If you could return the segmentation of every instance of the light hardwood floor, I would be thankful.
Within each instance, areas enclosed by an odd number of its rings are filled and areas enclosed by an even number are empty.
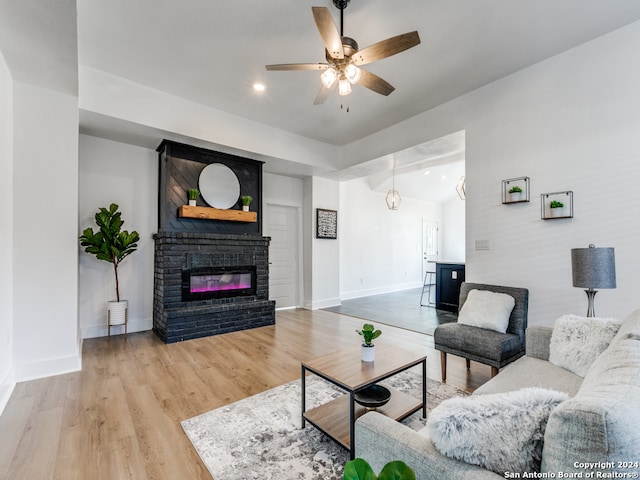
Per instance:
[[[111,480],[130,479],[141,480],[212,479],[182,430],[180,421],[299,378],[301,361],[344,348],[360,341],[354,329],[362,326],[363,320],[326,311],[291,310],[277,312],[277,325],[167,345],[148,332],[107,338],[89,339],[83,343],[83,371],[18,384],[0,419],[0,480]],[[428,376],[439,380],[440,370],[439,354],[434,350],[432,337],[380,324],[384,334],[376,341],[425,348],[428,354]],[[448,363],[448,383],[472,391],[490,378],[490,368],[474,364],[467,372],[464,360],[451,356]]]

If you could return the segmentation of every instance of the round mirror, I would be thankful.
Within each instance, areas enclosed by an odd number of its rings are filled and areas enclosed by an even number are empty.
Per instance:
[[[201,172],[199,178],[199,188],[201,195],[206,202],[212,207],[220,209],[229,209],[237,203],[240,193],[240,188],[239,181],[235,173],[228,167],[220,163],[214,163],[205,167]]]

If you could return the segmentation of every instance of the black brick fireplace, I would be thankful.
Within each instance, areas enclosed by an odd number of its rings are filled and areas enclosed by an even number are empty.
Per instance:
[[[269,299],[269,264],[268,251],[270,238],[261,236],[261,162],[176,143],[165,141],[158,148],[160,155],[159,230],[155,237],[153,330],[159,338],[168,343],[275,324],[275,302]],[[222,163],[232,169],[240,179],[241,193],[253,196],[258,219],[256,223],[247,223],[193,218],[185,219],[179,217],[176,210],[186,202],[186,190],[196,186],[198,172],[211,163]]]

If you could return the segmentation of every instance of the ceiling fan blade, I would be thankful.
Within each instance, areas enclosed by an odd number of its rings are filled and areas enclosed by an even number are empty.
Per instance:
[[[366,70],[361,69],[361,75],[359,83],[365,87],[377,93],[387,96],[395,90],[393,86],[380,77]]]
[[[326,49],[330,57],[336,59],[344,59],[344,54],[341,37],[329,11],[327,7],[312,7],[313,16],[318,30],[320,34]]]
[[[417,31],[413,31],[378,42],[355,53],[352,57],[354,63],[359,66],[374,62],[401,52],[420,44],[420,39]]]
[[[295,64],[278,64],[266,65],[266,70],[271,71],[285,71],[308,70],[313,70],[318,71],[325,70],[330,66],[325,63],[297,63]]]
[[[321,88],[314,100],[313,104],[315,105],[319,105],[323,103],[330,94],[335,88],[335,83],[331,88],[327,88],[323,86],[321,86]]]

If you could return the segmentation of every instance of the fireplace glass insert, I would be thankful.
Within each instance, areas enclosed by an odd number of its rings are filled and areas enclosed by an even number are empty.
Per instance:
[[[255,266],[236,266],[232,267],[217,267],[195,268],[182,271],[182,301],[190,301],[248,296],[256,294],[256,270]]]

